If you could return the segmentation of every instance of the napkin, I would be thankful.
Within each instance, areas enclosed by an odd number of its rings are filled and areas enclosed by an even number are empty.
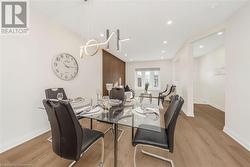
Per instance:
[[[74,110],[75,112],[75,114],[80,114],[78,113],[85,112],[91,110],[91,106],[86,106],[84,107],[78,108]]]
[[[95,107],[95,108],[91,110],[87,110],[83,112],[82,112],[79,114],[83,116],[96,114],[100,112],[102,108],[98,106],[99,107]]]

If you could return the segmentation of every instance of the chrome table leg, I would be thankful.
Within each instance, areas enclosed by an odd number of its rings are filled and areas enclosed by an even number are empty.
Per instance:
[[[118,125],[116,122],[114,125],[114,167],[117,167],[118,151]]]
[[[90,129],[93,129],[93,121],[91,117],[90,122]]]

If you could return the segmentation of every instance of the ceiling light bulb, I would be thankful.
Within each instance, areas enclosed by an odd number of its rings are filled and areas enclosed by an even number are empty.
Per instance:
[[[210,7],[213,9],[216,8],[218,4],[216,3],[213,3],[213,5],[212,3]]]
[[[201,48],[201,49],[205,47],[202,45],[200,45],[199,48]]]
[[[100,37],[104,37],[104,34],[102,33],[101,32]]]
[[[125,57],[129,56],[126,54],[128,53],[123,54],[125,55]]]
[[[168,20],[167,23],[169,25],[170,25],[174,22],[172,20]]]
[[[217,35],[223,35],[224,32],[218,32]]]
[[[166,53],[166,51],[164,50],[162,50],[161,53]]]
[[[167,41],[163,41],[163,44],[167,44]]]

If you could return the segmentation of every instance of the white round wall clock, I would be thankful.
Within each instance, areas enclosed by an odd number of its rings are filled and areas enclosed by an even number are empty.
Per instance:
[[[54,57],[52,61],[52,68],[57,77],[63,80],[64,80],[68,81],[74,79],[78,73],[79,68],[76,60],[72,55],[65,53],[63,53],[59,55]]]

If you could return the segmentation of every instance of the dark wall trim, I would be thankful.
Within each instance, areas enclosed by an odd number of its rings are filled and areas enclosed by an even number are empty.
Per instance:
[[[102,59],[103,67],[102,65],[103,71],[102,69],[103,73],[102,77],[103,79],[103,95],[108,95],[108,91],[106,89],[106,83],[112,83],[114,84],[119,81],[119,78],[121,78],[121,81],[122,85],[125,85],[126,67],[126,63],[112,54],[105,50],[102,50]]]

